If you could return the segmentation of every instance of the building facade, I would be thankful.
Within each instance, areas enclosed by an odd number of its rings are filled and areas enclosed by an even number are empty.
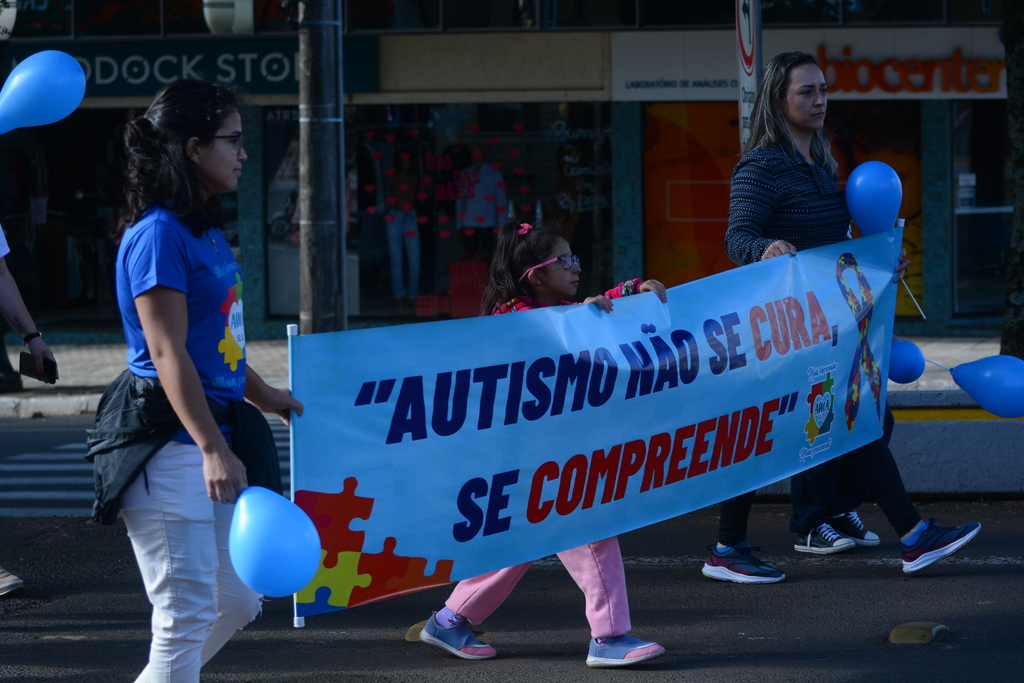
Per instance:
[[[723,250],[730,174],[740,154],[734,17],[743,4],[718,0],[699,4],[648,0],[515,1],[449,0],[350,0],[345,6],[345,37],[348,306],[352,327],[476,315],[496,227],[506,220],[557,220],[584,265],[580,293],[600,292],[624,278],[643,275],[676,285],[733,267]],[[246,274],[246,334],[253,339],[281,337],[299,311],[298,148],[298,37],[287,3],[265,0],[218,3],[182,2],[24,0],[5,53],[6,68],[41,49],[60,49],[78,58],[87,76],[86,100],[75,114],[52,126],[17,130],[0,138],[5,183],[0,184],[0,218],[12,248],[8,262],[49,342],[121,341],[112,281],[114,246],[106,237],[116,218],[121,121],[129,108],[145,107],[162,84],[188,75],[234,83],[249,93],[243,120],[249,157],[238,191],[225,198],[230,216],[225,228]],[[995,335],[1001,322],[1005,253],[1009,243],[1013,201],[1007,137],[1004,52],[1000,32],[1001,3],[960,0],[781,2],[763,2],[763,56],[797,49],[817,55],[830,86],[828,123],[844,179],[857,164],[873,159],[893,165],[903,181],[904,240],[914,262],[907,281],[929,318],[923,321],[904,291],[897,305],[897,332],[906,335]]]

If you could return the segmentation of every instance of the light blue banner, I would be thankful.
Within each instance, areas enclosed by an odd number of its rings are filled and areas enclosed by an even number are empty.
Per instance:
[[[314,519],[323,540],[324,563],[313,584],[298,596],[299,615],[338,609],[488,572],[658,522],[780,480],[880,437],[896,291],[892,278],[902,235],[898,230],[739,268],[669,290],[667,305],[650,293],[616,300],[610,315],[593,306],[568,306],[479,318],[296,337],[290,340],[291,392],[306,405],[304,415],[294,420],[292,479],[297,501]]]

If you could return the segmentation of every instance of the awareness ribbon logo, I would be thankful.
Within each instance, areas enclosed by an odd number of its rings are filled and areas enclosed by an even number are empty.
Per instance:
[[[848,430],[852,432],[859,407],[862,372],[874,397],[876,410],[881,420],[881,372],[868,343],[868,332],[873,314],[873,296],[870,285],[859,267],[853,254],[847,253],[840,256],[837,263],[836,276],[842,294],[854,315],[858,329],[858,339],[847,389],[845,409]],[[843,277],[844,271],[850,269],[855,273],[860,295],[860,299]]]

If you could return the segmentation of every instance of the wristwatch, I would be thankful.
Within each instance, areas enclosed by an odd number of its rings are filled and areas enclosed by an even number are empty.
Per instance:
[[[28,334],[23,337],[23,344],[28,345],[30,341],[36,338],[41,338],[42,336],[41,332],[37,330],[37,331]]]

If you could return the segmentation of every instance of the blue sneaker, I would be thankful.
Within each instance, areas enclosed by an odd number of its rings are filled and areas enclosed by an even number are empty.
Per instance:
[[[745,540],[730,549],[721,550],[714,544],[708,547],[711,553],[702,570],[703,574],[712,579],[742,583],[775,583],[785,579],[785,574],[776,568],[763,562],[751,553],[761,548],[752,548]]]
[[[976,536],[981,527],[980,523],[975,522],[959,527],[943,527],[935,525],[934,519],[929,519],[916,541],[912,544],[900,543],[902,553],[903,571],[908,574],[918,571],[958,551]]]
[[[629,666],[656,658],[664,654],[665,649],[657,643],[640,640],[627,635],[620,635],[607,638],[592,638],[586,665],[591,668],[611,668]]]
[[[420,633],[420,641],[442,649],[460,658],[474,660],[493,658],[496,654],[495,649],[489,645],[481,642],[476,639],[466,622],[447,628],[439,627],[433,613]]]

